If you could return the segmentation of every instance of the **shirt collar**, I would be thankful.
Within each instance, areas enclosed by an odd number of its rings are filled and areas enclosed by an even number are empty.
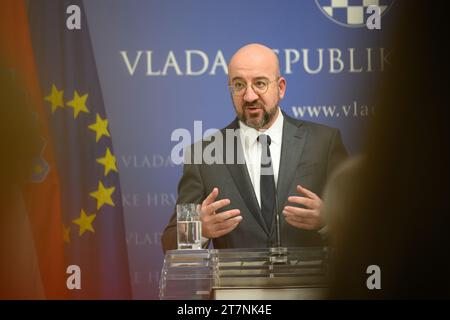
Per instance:
[[[270,136],[272,143],[281,145],[282,139],[282,135],[284,118],[280,108],[279,107],[277,118],[273,124],[267,129],[261,130],[257,130],[253,128],[248,126],[240,120],[239,123],[240,129],[243,139],[244,137],[244,144],[248,149],[252,144],[256,142],[257,137],[263,133]]]

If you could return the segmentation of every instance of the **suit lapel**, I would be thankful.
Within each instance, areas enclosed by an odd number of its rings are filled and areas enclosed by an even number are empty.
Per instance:
[[[281,216],[281,213],[288,195],[289,190],[296,173],[297,166],[300,161],[306,140],[307,132],[304,126],[303,127],[301,121],[299,125],[292,121],[287,115],[283,113],[284,117],[283,132],[282,144],[280,162],[277,186],[278,207],[277,209]],[[271,233],[274,231],[275,223],[272,223],[271,229]]]
[[[230,173],[239,192],[251,214],[252,214],[258,223],[269,236],[269,230],[264,221],[261,214],[260,209],[254,190],[247,168],[247,166],[244,161],[244,155],[240,137],[236,136],[233,143],[234,149],[234,160],[233,164],[225,164]],[[225,129],[233,129],[235,130],[239,128],[238,120],[237,119]],[[225,158],[227,153],[226,147],[226,143],[224,143],[224,156]],[[241,165],[238,161],[238,155],[242,155]]]

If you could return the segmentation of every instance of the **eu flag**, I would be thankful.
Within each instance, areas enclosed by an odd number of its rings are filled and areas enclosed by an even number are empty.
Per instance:
[[[28,2],[29,24],[42,95],[51,135],[61,187],[61,218],[63,226],[64,252],[67,264],[78,266],[81,273],[80,281],[68,275],[67,284],[74,298],[85,299],[130,299],[131,295],[125,232],[118,170],[112,140],[113,134],[103,100],[86,17],[82,1],[41,0]]]

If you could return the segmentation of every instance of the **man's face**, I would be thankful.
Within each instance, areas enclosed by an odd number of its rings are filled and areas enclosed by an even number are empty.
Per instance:
[[[279,77],[277,61],[271,56],[263,55],[247,54],[234,57],[229,67],[229,85],[246,86],[241,92],[232,94],[232,99],[238,118],[247,125],[256,129],[265,129],[271,126],[275,120],[278,110],[279,101],[284,97],[285,87],[285,78]],[[267,91],[262,93],[257,89],[267,83]]]

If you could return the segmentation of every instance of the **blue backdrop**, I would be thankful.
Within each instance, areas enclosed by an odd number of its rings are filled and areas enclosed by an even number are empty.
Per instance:
[[[371,98],[379,76],[388,65],[388,56],[391,48],[387,47],[387,40],[397,7],[389,1],[331,1],[275,1],[235,0],[223,2],[206,0],[179,1],[155,0],[90,0],[84,2],[107,114],[119,168],[125,214],[130,271],[135,298],[157,298],[159,277],[163,259],[159,237],[172,212],[176,197],[176,190],[182,167],[170,162],[170,152],[175,143],[170,140],[172,131],[178,128],[186,128],[192,132],[194,119],[203,121],[203,129],[224,127],[234,118],[235,114],[227,88],[226,64],[233,53],[244,44],[258,41],[278,51],[282,72],[287,81],[287,94],[281,103],[282,109],[292,116],[318,122],[340,128],[347,148],[353,154],[360,149],[365,126],[374,108]],[[381,30],[370,30],[358,24],[359,14],[370,3],[385,5]]]

